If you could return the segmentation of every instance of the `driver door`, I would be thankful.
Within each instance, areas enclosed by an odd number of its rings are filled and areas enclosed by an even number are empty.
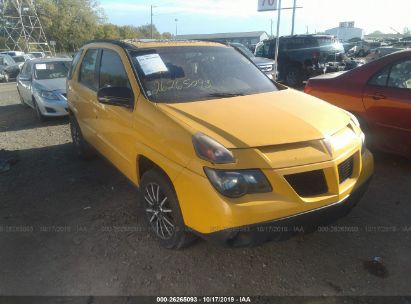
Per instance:
[[[396,62],[386,67],[371,78],[364,91],[363,99],[368,119],[372,123],[377,135],[378,145],[384,149],[404,155],[411,155],[411,57]]]

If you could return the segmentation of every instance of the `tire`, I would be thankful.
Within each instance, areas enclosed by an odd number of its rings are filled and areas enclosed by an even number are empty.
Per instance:
[[[376,149],[377,142],[373,131],[370,127],[367,122],[360,117],[356,115],[357,118],[360,124],[362,130],[365,135],[366,141],[365,139],[366,146],[369,150],[373,151],[377,150]]]
[[[94,149],[85,141],[78,123],[74,116],[75,115],[70,115],[70,128],[72,140],[75,152],[77,156],[81,159],[87,160],[93,158],[96,154]]]
[[[285,77],[285,81],[288,86],[293,87],[298,87],[302,86],[303,83],[302,82],[301,70],[299,68],[295,67],[290,67],[286,69]]]
[[[38,106],[37,102],[34,98],[33,96],[33,102],[35,114],[39,121],[42,122],[46,121],[46,117],[42,114]]]
[[[164,248],[171,249],[178,249],[186,247],[193,242],[196,238],[192,233],[188,231],[184,223],[178,200],[171,182],[162,173],[157,170],[150,170],[144,174],[141,180],[139,195],[139,200],[144,209],[144,213],[147,224],[150,231]]]
[[[23,98],[22,97],[20,92],[18,88],[17,89],[18,93],[20,101],[20,102],[23,106],[27,106],[27,104],[25,103]]]

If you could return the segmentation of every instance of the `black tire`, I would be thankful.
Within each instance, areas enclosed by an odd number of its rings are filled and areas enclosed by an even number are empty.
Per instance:
[[[27,105],[24,101],[18,88],[17,89],[18,93],[20,101],[20,102],[23,106],[27,106]]]
[[[293,87],[301,87],[303,84],[301,69],[300,69],[297,67],[292,67],[292,66],[286,69],[285,77],[285,81],[288,86]]]
[[[33,102],[35,114],[39,121],[43,122],[46,121],[46,117],[42,114],[38,106],[37,102],[34,98],[33,96]]]
[[[85,141],[78,123],[74,116],[75,115],[70,115],[70,128],[72,140],[76,155],[81,159],[87,160],[93,158],[96,154],[94,149]]]
[[[365,141],[366,146],[369,150],[374,151],[375,151],[376,143],[376,139],[374,133],[370,127],[367,122],[357,115],[356,115],[361,127],[361,129],[365,135],[366,140]]]
[[[141,180],[139,195],[139,201],[143,208],[144,215],[149,229],[163,247],[170,249],[178,249],[186,247],[193,242],[196,238],[187,228],[184,223],[178,200],[171,182],[162,173],[157,170],[150,170],[144,174]]]

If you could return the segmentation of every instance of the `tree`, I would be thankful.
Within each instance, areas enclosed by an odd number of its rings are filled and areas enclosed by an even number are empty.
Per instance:
[[[403,31],[404,36],[409,37],[407,36],[411,36],[411,30],[407,27],[405,27]]]
[[[160,35],[163,36],[160,38],[170,40],[172,38],[172,34],[169,32],[164,32]]]
[[[36,3],[37,7],[37,11],[41,22],[44,28],[46,36],[49,40],[56,40],[56,51],[74,51],[80,47],[85,41],[93,39],[98,28],[98,25],[104,23],[105,17],[95,0],[72,0],[68,1],[62,0],[38,0]]]

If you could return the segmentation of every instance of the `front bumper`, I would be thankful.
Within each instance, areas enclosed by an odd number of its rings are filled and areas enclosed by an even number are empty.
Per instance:
[[[69,114],[67,101],[62,98],[58,100],[48,101],[45,99],[38,96],[35,97],[40,110],[43,116],[54,117],[66,116]]]
[[[215,190],[207,178],[187,169],[183,169],[173,181],[185,224],[188,228],[205,237],[216,235],[220,232],[225,235],[226,231],[239,228],[268,223],[331,206],[349,197],[355,197],[354,193],[361,192],[357,190],[367,183],[373,173],[373,155],[367,150],[362,156],[357,149],[331,161],[315,163],[302,166],[298,164],[284,169],[262,169],[273,188],[273,192],[247,195],[237,199],[230,199],[222,196]],[[319,195],[303,197],[297,193],[284,177],[293,173],[314,170],[323,170],[328,186],[328,191]],[[352,177],[342,182],[338,183],[338,166],[351,155],[355,157]]]
[[[305,233],[313,231],[317,227],[331,224],[337,220],[347,215],[357,204],[367,189],[371,178],[363,184],[348,196],[336,203],[323,207],[287,217],[268,222],[261,223],[219,231],[208,234],[198,234],[203,238],[211,240],[228,247],[242,247],[258,245],[268,241],[277,240],[284,240],[298,233]]]

